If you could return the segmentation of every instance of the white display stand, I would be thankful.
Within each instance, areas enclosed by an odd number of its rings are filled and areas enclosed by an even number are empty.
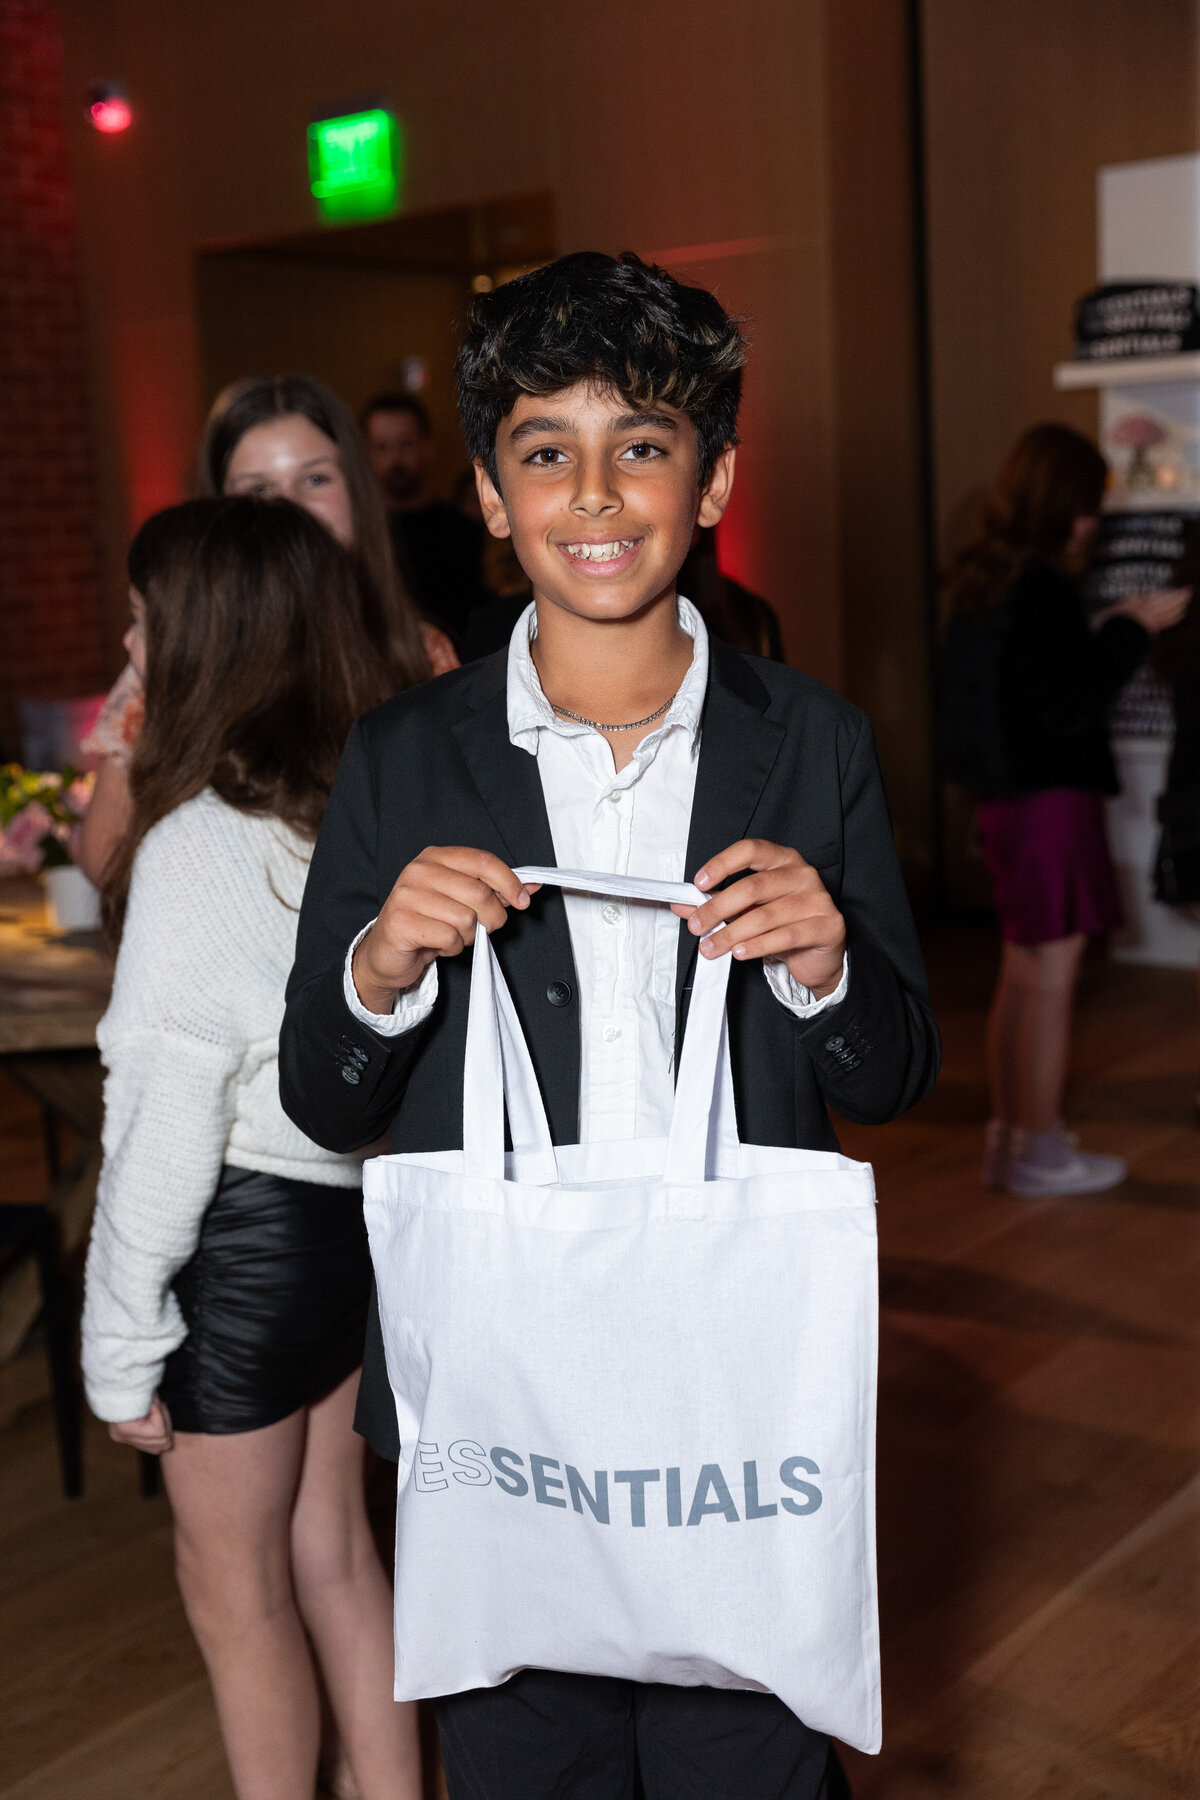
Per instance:
[[[1200,511],[1200,354],[1171,357],[1059,364],[1054,381],[1059,389],[1099,388],[1102,444],[1119,479],[1107,503],[1115,510]],[[1185,155],[1101,168],[1098,177],[1099,282],[1176,280],[1200,283],[1200,155]],[[1112,954],[1118,959],[1163,966],[1195,967],[1200,959],[1200,928],[1181,912],[1157,903],[1153,896],[1153,864],[1158,838],[1155,803],[1165,784],[1171,740],[1160,737],[1126,737],[1113,743],[1123,793],[1108,805],[1109,838],[1127,915],[1127,929],[1113,938]],[[1122,484],[1128,456],[1113,443],[1114,427],[1121,418],[1132,413],[1150,414],[1163,425],[1169,448],[1163,469],[1172,479],[1161,487],[1130,489]]]
[[[1109,945],[1114,959],[1152,965],[1195,968],[1200,960],[1200,924],[1184,911],[1157,903],[1153,891],[1153,872],[1159,832],[1154,806],[1165,785],[1170,742],[1157,737],[1122,737],[1112,743],[1122,792],[1106,806],[1108,835],[1126,920],[1125,929],[1113,934]]]

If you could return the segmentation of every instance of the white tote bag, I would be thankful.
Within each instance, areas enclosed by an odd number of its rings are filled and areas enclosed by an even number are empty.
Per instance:
[[[669,1138],[553,1147],[527,1047],[486,932],[475,941],[465,1062],[463,1151],[378,1157],[365,1165],[366,1213],[402,1449],[396,1543],[396,1698],[408,1700],[499,1684],[523,1667],[776,1693],[806,1724],[871,1753],[881,1744],[874,1536],[874,1430],[877,1341],[877,1264],[872,1169],[836,1154],[738,1143],[723,1002],[731,959],[698,959]],[[641,900],[703,902],[693,886],[529,867],[520,878]],[[504,1149],[505,1103],[514,1150]]]

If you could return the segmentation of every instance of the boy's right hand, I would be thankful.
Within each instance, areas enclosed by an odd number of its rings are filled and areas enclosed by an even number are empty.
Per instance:
[[[525,887],[507,865],[491,853],[463,847],[438,848],[427,848],[402,871],[374,924],[356,948],[352,968],[355,988],[364,1007],[375,1014],[390,1014],[396,995],[416,985],[436,956],[457,956],[474,938],[477,919],[491,933],[504,923],[507,907],[524,910],[537,886]]]

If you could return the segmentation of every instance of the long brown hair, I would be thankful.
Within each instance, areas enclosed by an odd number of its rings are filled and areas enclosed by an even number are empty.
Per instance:
[[[259,425],[294,414],[306,419],[335,445],[349,494],[354,531],[354,549],[364,571],[364,602],[379,614],[397,691],[429,678],[433,674],[424,645],[419,613],[395,565],[383,499],[357,423],[346,404],[332,388],[311,374],[295,373],[266,378],[244,378],[225,388],[215,400],[206,423],[199,451],[197,490],[202,496],[222,496],[230,461],[245,432]]]
[[[145,720],[130,767],[133,819],[105,875],[106,916],[113,933],[119,933],[136,850],[153,824],[208,787],[241,812],[276,817],[310,840],[316,835],[349,729],[359,713],[389,696],[393,688],[378,644],[364,623],[360,573],[354,560],[313,517],[288,501],[239,498],[191,500],[157,513],[136,533],[128,557],[129,579],[145,603]]]
[[[1064,424],[1042,423],[1027,430],[1012,447],[988,495],[980,531],[953,562],[945,581],[952,611],[981,611],[993,604],[1029,560],[1038,557],[1052,560],[1068,545],[1075,519],[1099,513],[1109,470],[1101,453],[1089,439]]]

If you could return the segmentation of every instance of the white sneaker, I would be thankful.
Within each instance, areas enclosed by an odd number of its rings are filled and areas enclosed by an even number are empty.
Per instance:
[[[1028,1197],[1060,1196],[1103,1192],[1118,1185],[1127,1178],[1127,1164],[1117,1156],[1088,1153],[1081,1150],[1074,1135],[1060,1129],[1038,1134],[1014,1132],[1006,1183],[1008,1191]]]

